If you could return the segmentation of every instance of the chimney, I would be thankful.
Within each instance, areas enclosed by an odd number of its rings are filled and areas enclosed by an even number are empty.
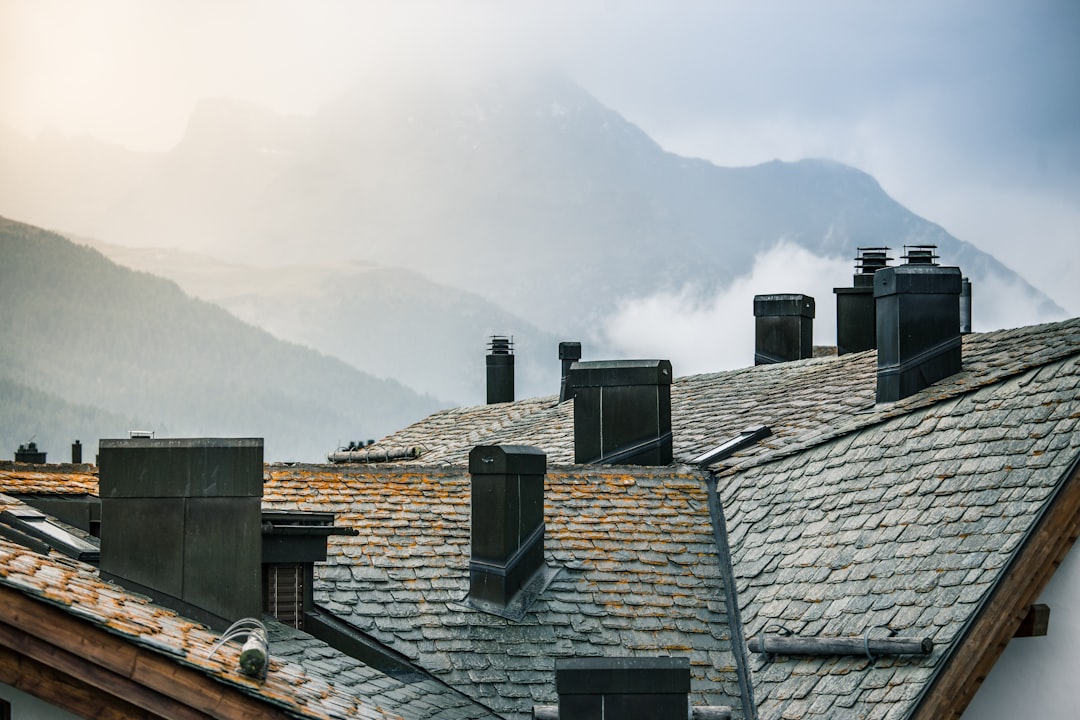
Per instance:
[[[568,382],[568,378],[570,369],[574,362],[580,360],[582,355],[581,346],[581,342],[559,342],[559,357],[561,361],[561,371],[560,402],[564,402],[573,396],[572,389]]]
[[[491,336],[488,347],[489,352],[486,358],[487,376],[487,404],[514,402],[514,368],[513,341],[512,337],[500,336]]]
[[[100,440],[99,471],[101,506],[101,576],[132,590],[143,593],[195,619],[219,628],[245,617],[261,616],[260,578],[262,550],[261,507],[263,477],[263,439],[169,439],[133,438]]]
[[[511,445],[499,446],[476,446],[469,454],[469,469],[471,476],[471,545],[469,602],[483,609],[502,614],[516,602],[523,603],[521,591],[546,573],[544,554],[544,483],[546,472],[546,454],[537,448]]]
[[[968,334],[972,332],[971,328],[972,322],[972,307],[971,282],[967,277],[962,279],[960,299],[960,330],[961,334]]]
[[[624,360],[608,361],[575,362],[568,377],[575,398],[574,424],[575,462],[589,464],[665,465],[672,462],[672,443],[670,391],[672,380],[671,362],[665,360]]]
[[[754,297],[755,333],[755,365],[777,363],[813,357],[812,331],[815,308],[814,298],[800,294],[779,294],[775,295],[758,295]]]
[[[833,288],[836,296],[837,330],[837,355],[868,350],[876,348],[876,317],[873,284],[874,272],[889,265],[888,247],[858,247],[853,286],[848,288]]]
[[[628,657],[595,658],[557,658],[555,665],[556,690],[558,694],[558,720],[602,720],[606,718],[618,718],[622,720],[651,720],[655,718],[687,718],[690,714],[689,695],[691,684],[689,658],[683,657],[632,658]]]
[[[46,464],[46,452],[39,450],[35,442],[31,441],[24,445],[20,445],[16,451],[14,457],[15,462],[33,464]]]
[[[874,276],[874,292],[876,311],[878,362],[877,379],[877,402],[892,402],[911,395],[948,376],[961,370],[960,312],[961,276],[959,268],[937,266],[934,246],[911,246],[905,258],[909,261],[905,265],[880,269]]]
[[[82,446],[81,441],[77,439],[72,445],[71,455],[72,457],[72,464],[82,464]]]

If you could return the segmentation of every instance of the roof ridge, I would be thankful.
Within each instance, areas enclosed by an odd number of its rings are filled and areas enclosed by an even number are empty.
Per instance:
[[[809,436],[781,448],[719,465],[715,471],[718,477],[730,475],[743,470],[777,461],[917,411],[960,398],[989,386],[1005,382],[1017,376],[1080,356],[1080,344],[1067,345],[1058,350],[1048,348],[1049,356],[993,371],[983,378],[971,378],[973,382],[956,377],[973,371],[969,368],[950,376],[954,381],[952,388],[941,394],[929,392],[934,386],[906,398],[886,405],[877,402],[869,412],[853,415],[849,421]],[[1074,326],[1080,331],[1080,317],[1054,323],[973,334],[964,346],[965,352],[970,341],[980,342],[993,340],[1005,333],[1022,337],[1052,327],[1064,328]]]

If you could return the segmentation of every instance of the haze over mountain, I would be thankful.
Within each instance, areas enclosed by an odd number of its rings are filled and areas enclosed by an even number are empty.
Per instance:
[[[170,152],[150,156],[113,149],[115,164],[102,146],[82,140],[30,145],[0,173],[0,210],[44,225],[122,245],[181,248],[255,266],[331,265],[339,280],[373,285],[380,274],[397,292],[417,283],[392,281],[399,267],[482,298],[554,338],[586,341],[586,357],[612,353],[671,357],[681,372],[745,364],[750,356],[748,296],[742,309],[717,314],[732,287],[752,293],[807,292],[818,299],[817,342],[829,342],[833,332],[831,287],[849,284],[855,247],[889,245],[897,258],[905,244],[936,243],[944,264],[958,264],[976,285],[975,328],[985,329],[1064,316],[1064,311],[992,257],[899,206],[868,174],[824,159],[729,169],[666,152],[636,127],[560,74],[510,75],[480,83],[451,84],[424,78],[390,84],[371,78],[312,117],[281,115],[245,102],[212,99],[196,108],[182,142]],[[362,295],[323,288],[320,309],[331,296],[340,304],[332,313],[284,309],[313,300],[296,291],[305,273],[296,270],[294,282],[280,274],[244,299],[220,300],[238,314],[290,340],[305,342],[371,370],[371,355],[340,347],[338,332],[313,329],[312,313],[342,331],[363,316],[421,337],[442,323],[395,317],[388,286]],[[54,175],[98,179],[50,185],[47,173],[19,173],[19,168],[43,166],[46,152]],[[783,268],[782,287],[765,277],[752,289],[745,282],[760,267]],[[479,323],[458,341],[473,352],[492,325]],[[412,344],[382,341],[380,349],[398,365]],[[385,269],[361,278],[351,268],[355,262],[375,263]],[[729,358],[707,345],[709,336],[740,350]],[[823,262],[829,273],[798,273],[808,258]],[[679,338],[667,333],[663,318],[682,321]],[[526,335],[512,327],[494,331]],[[477,403],[478,396],[452,398]]]
[[[117,266],[97,252],[40,229],[0,217],[0,333],[4,338],[0,371],[0,440],[5,454],[32,438],[56,460],[66,459],[70,442],[81,439],[91,460],[99,437],[125,437],[130,429],[150,429],[162,436],[264,436],[267,459],[319,461],[341,441],[376,438],[440,407],[435,398],[420,395],[393,381],[378,379],[310,349],[277,340],[211,304],[188,297],[172,282]]]

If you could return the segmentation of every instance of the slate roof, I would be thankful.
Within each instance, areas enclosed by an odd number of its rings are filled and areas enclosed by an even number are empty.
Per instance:
[[[880,659],[870,668],[865,658],[751,660],[753,683],[761,718],[843,717],[908,718],[932,679],[937,675],[1047,508],[1080,454],[1080,318],[1064,322],[964,336],[963,370],[900,402],[875,405],[875,353],[869,352],[676,379],[671,392],[675,454],[683,462],[732,438],[748,425],[769,424],[774,435],[715,466],[728,525],[739,601],[747,638],[779,623],[801,635],[862,637],[867,629],[885,623],[905,634],[930,637],[937,647],[929,658]],[[418,462],[462,463],[475,444],[522,444],[540,446],[556,464],[572,459],[572,405],[552,398],[444,411],[384,439],[378,445],[424,447]],[[372,590],[364,573],[378,573],[377,549],[369,571],[359,555],[349,590]],[[367,506],[387,520],[409,523],[420,519],[395,511],[389,499]],[[421,643],[421,639],[373,626],[388,641]],[[635,529],[626,527],[629,563],[649,545],[633,546]],[[617,469],[636,482],[656,471]],[[588,500],[604,504],[606,492]],[[341,470],[344,479],[363,470]],[[628,499],[628,513],[640,498]]]
[[[803,443],[824,434],[873,420],[851,416],[874,411],[876,386],[876,352],[865,352],[675,378],[671,391],[673,443],[676,461],[686,462],[734,437],[749,425],[770,425],[774,435],[740,454],[740,458]],[[418,448],[422,451],[416,459],[398,462],[429,465],[439,463],[466,464],[469,451],[477,444],[523,444],[543,448],[551,464],[573,463],[573,401],[559,403],[555,395],[548,397],[441,411],[386,437],[369,448],[370,452],[393,448]],[[917,395],[875,410],[881,415],[904,414],[914,407],[960,393],[1072,353],[1080,341],[1080,318],[1058,323],[968,335],[963,337],[963,370]]]
[[[271,665],[265,681],[256,681],[237,672],[240,645],[235,643],[226,644],[210,658],[208,654],[221,635],[141,596],[98,578],[96,568],[53,552],[43,556],[0,538],[0,586],[13,589],[140,646],[156,652],[279,707],[297,718],[343,719],[348,718],[380,719],[425,718],[464,719],[493,717],[489,711],[436,682],[405,683],[382,674],[308,636],[302,642],[291,629],[269,620]],[[0,511],[25,507],[19,500],[0,494]]]
[[[561,657],[682,655],[691,659],[691,703],[733,706],[742,718],[736,658],[732,648],[721,557],[714,540],[703,472],[683,469],[549,467],[545,485],[546,556],[559,573],[519,623],[476,610],[464,604],[469,585],[470,523],[470,478],[464,467],[270,467],[263,504],[274,509],[324,510],[337,513],[336,524],[358,528],[359,536],[330,538],[328,563],[316,566],[315,601],[448,684],[510,718],[527,719],[534,704],[555,704],[554,661]]]
[[[778,623],[803,636],[863,636],[867,629],[886,624],[906,636],[930,637],[937,647],[929,659],[879,660],[869,667],[866,658],[800,659],[769,663],[759,659],[753,666],[755,692],[762,718],[806,718],[844,714],[851,717],[906,718],[962,632],[970,622],[1080,456],[1080,346],[1073,323],[1071,355],[898,415],[886,410],[874,413],[855,429],[838,431],[815,445],[748,462],[719,476],[720,494],[727,515],[738,594],[748,638]]]
[[[0,462],[0,492],[14,493],[22,495],[40,494],[45,495],[98,495],[98,478],[94,467],[85,465],[65,466],[32,465],[23,463]]]

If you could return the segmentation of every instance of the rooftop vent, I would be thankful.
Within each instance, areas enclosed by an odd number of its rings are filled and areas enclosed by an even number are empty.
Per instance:
[[[30,441],[25,445],[20,444],[14,455],[15,462],[33,464],[46,464],[46,452],[39,449],[34,441]]]
[[[544,481],[546,473],[546,456],[540,449],[524,446],[476,446],[469,454],[469,469],[471,476],[471,543],[469,604],[483,610],[514,619],[524,617],[529,602],[553,577],[544,560]]]
[[[937,265],[936,261],[939,257],[936,252],[937,248],[936,245],[904,245],[905,253],[902,257],[909,265]]]
[[[505,336],[491,336],[488,345],[488,354],[486,359],[487,379],[487,404],[493,404],[514,401],[514,369],[513,338]]]
[[[71,451],[72,459],[72,464],[82,464],[82,446],[81,441],[77,439],[72,445]]]
[[[758,295],[754,297],[755,333],[755,365],[761,365],[809,358],[813,355],[812,334],[815,302],[813,297],[800,294],[780,294],[776,295]]]
[[[908,246],[907,251],[908,264],[879,270],[874,277],[878,353],[877,402],[892,402],[911,395],[948,376],[961,370],[960,312],[961,276],[959,268],[937,266],[934,246]]]
[[[837,355],[864,351],[876,348],[876,318],[873,285],[874,273],[886,267],[892,259],[888,255],[889,247],[859,247],[852,287],[846,288],[835,288],[837,312]]]
[[[101,575],[137,592],[143,592],[193,618],[220,628],[241,618],[261,615],[260,578],[262,551],[261,512],[263,473],[263,439],[101,439],[99,458],[101,510]]]
[[[670,391],[672,379],[671,363],[665,360],[624,360],[610,361],[577,362],[572,365],[569,376],[575,399],[574,422],[575,462],[589,464],[665,465],[671,463],[673,455],[672,444]]]
[[[559,342],[559,357],[561,361],[561,371],[560,402],[564,402],[573,397],[572,388],[569,384],[568,379],[571,366],[582,357],[581,342]]]

